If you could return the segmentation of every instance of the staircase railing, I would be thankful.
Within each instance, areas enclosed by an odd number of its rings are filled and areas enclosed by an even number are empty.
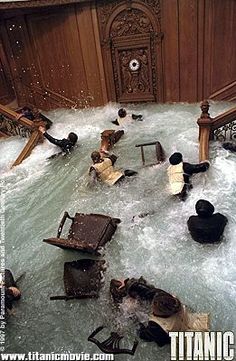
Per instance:
[[[29,138],[27,143],[15,161],[12,166],[18,165],[25,159],[29,156],[34,148],[39,142],[43,140],[42,136],[38,129],[39,123],[37,125],[32,121],[28,119],[14,111],[1,104],[0,105],[0,116],[6,119],[6,123],[10,126],[10,133],[12,129],[14,131],[12,132]]]
[[[202,112],[200,117],[197,122],[199,126],[199,160],[202,161],[209,159],[209,144],[210,140],[217,140],[224,141],[228,138],[231,140],[236,138],[236,107],[233,108],[219,115],[214,118],[210,118],[209,109],[210,106],[208,101],[204,100],[201,104],[201,108]]]

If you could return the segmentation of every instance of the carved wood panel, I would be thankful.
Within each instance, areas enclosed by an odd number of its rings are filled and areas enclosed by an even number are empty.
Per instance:
[[[148,35],[147,37],[137,38],[133,40],[132,45],[133,46],[125,44],[125,39],[114,40],[112,44],[112,54],[113,70],[117,100],[122,102],[137,101],[151,101],[155,100],[153,92],[153,79],[156,73],[152,73],[152,63],[150,42],[150,38]]]
[[[159,1],[155,0],[137,1],[128,1],[116,2],[103,2],[98,4],[98,11],[100,22],[101,41],[103,48],[104,63],[106,68],[107,82],[111,100],[122,102],[145,101],[149,101],[162,100],[162,89],[160,89],[160,82],[162,75],[157,63],[157,57],[161,61],[161,48],[160,43],[162,38],[160,28],[160,8]],[[153,6],[152,10],[149,6]]]

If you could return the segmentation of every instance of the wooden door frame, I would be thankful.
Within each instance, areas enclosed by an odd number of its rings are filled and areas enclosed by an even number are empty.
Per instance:
[[[101,38],[102,52],[104,64],[108,98],[111,101],[116,101],[115,82],[114,83],[113,70],[112,57],[111,50],[112,40],[110,36],[110,32],[112,24],[116,17],[122,12],[129,9],[137,9],[143,12],[149,19],[152,25],[154,32],[152,35],[153,37],[152,41],[153,45],[151,49],[151,55],[155,57],[155,68],[156,80],[157,84],[154,84],[155,96],[157,102],[163,102],[163,65],[162,42],[163,34],[161,31],[161,27],[160,20],[157,15],[152,8],[138,0],[139,1],[133,1],[131,5],[128,1],[121,4],[117,4],[114,8],[112,13],[109,17],[105,27],[105,30],[100,34]]]

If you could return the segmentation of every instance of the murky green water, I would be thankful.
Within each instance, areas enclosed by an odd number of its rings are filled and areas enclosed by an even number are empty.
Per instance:
[[[47,114],[55,123],[50,133],[60,139],[72,130],[79,135],[79,147],[68,157],[46,160],[51,154],[56,153],[56,148],[47,142],[37,147],[23,164],[9,171],[9,165],[16,157],[25,140],[15,138],[0,142],[1,157],[0,166],[6,189],[6,266],[14,271],[16,278],[26,271],[25,277],[20,284],[23,296],[16,309],[16,314],[10,318],[7,328],[6,352],[99,352],[98,348],[87,340],[88,335],[97,327],[103,324],[108,326],[108,330],[124,329],[128,345],[135,339],[135,325],[124,317],[118,322],[108,294],[109,280],[113,278],[143,276],[158,287],[175,294],[186,304],[195,310],[210,313],[212,330],[234,330],[236,325],[235,305],[236,291],[235,273],[236,269],[236,221],[235,208],[236,160],[235,155],[224,150],[215,142],[211,148],[211,169],[205,174],[193,176],[193,190],[185,203],[174,202],[168,194],[166,173],[168,162],[152,168],[142,168],[140,151],[134,144],[156,140],[161,142],[168,156],[175,151],[183,152],[185,160],[193,163],[198,161],[198,130],[196,122],[200,112],[199,105],[158,105],[152,104],[129,109],[144,113],[145,121],[129,126],[124,136],[114,148],[114,153],[119,156],[117,166],[138,170],[140,176],[118,187],[109,188],[99,185],[92,189],[87,187],[90,153],[99,147],[101,130],[114,128],[109,122],[116,116],[116,105],[82,111],[60,110]],[[105,284],[98,300],[50,301],[49,296],[63,294],[63,266],[65,261],[76,260],[86,256],[80,253],[54,247],[41,242],[45,238],[55,236],[59,222],[65,210],[72,215],[76,212],[109,214],[122,220],[111,242],[106,246],[103,257],[109,265],[105,274]],[[203,246],[194,242],[189,236],[186,225],[187,218],[194,213],[194,205],[199,198],[206,198],[214,204],[217,211],[227,215],[229,221],[225,233],[225,241],[218,245]],[[134,358],[127,355],[116,357],[120,360],[151,361],[165,361],[170,359],[169,347],[158,348],[155,344],[140,342]],[[234,104],[214,103],[211,108],[212,117],[229,108]],[[155,210],[153,215],[131,222],[134,215]]]

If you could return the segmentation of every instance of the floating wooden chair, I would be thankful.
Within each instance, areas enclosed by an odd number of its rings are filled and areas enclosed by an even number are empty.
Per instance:
[[[99,214],[90,214],[76,213],[74,217],[69,216],[68,212],[65,212],[58,229],[57,238],[53,238],[45,239],[43,241],[50,244],[63,248],[67,248],[99,255],[99,251],[106,243],[110,241],[117,227],[117,224],[121,222],[119,218],[111,218],[111,217]],[[67,239],[60,238],[63,227],[67,218],[71,220],[72,222]]]
[[[101,134],[101,140],[100,149],[103,150],[108,151],[112,148],[114,144],[118,142],[121,137],[124,133],[124,131],[122,130],[114,131],[116,130],[104,130]]]
[[[152,142],[140,144],[135,145],[135,147],[139,147],[141,148],[141,152],[142,162],[144,166],[145,164],[144,147],[149,146],[155,146],[155,153],[157,161],[156,163],[152,164],[149,165],[149,166],[163,162],[165,159],[165,154],[163,148],[160,143],[159,141],[156,141]]]
[[[100,326],[88,337],[88,341],[92,342],[97,345],[100,350],[104,353],[111,354],[127,354],[134,355],[137,347],[138,346],[138,342],[136,339],[134,342],[132,349],[122,348],[120,346],[120,342],[123,338],[123,336],[121,336],[117,333],[115,332],[111,332],[110,337],[105,340],[102,342],[96,339],[95,337],[104,327],[105,326]]]
[[[64,283],[65,295],[61,296],[51,296],[49,300],[64,300],[90,298],[98,298],[100,290],[103,284],[103,273],[106,268],[104,260],[81,259],[76,261],[64,263]]]

